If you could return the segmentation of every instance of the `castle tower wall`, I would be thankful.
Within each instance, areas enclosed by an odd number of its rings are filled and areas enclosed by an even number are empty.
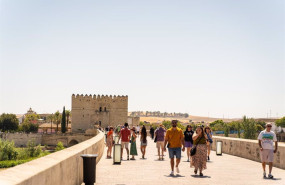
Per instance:
[[[128,110],[128,96],[107,96],[101,95],[103,96],[97,95],[99,96],[93,95],[76,95],[72,94],[72,108],[71,112],[72,116],[72,132],[83,132],[88,129],[94,128],[94,125],[100,125],[101,127],[114,126],[118,125],[118,124],[122,125],[127,122]]]

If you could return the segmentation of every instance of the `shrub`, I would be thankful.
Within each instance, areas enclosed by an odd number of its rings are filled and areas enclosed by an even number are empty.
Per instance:
[[[56,147],[55,150],[55,151],[59,151],[64,149],[66,147],[64,147],[62,142],[58,142]]]
[[[19,130],[27,133],[31,132],[36,133],[38,131],[39,125],[36,123],[23,123],[22,125],[21,123]]]
[[[40,144],[39,146],[38,144],[37,147],[34,141],[34,140],[30,141],[28,141],[26,150],[29,157],[36,157],[40,155],[42,151],[41,148]]]
[[[11,141],[4,141],[0,139],[0,161],[5,160],[12,160],[17,158],[18,153],[15,148],[14,143],[13,141],[9,142]]]
[[[36,158],[28,158],[30,159],[20,160],[10,160],[0,161],[0,168],[7,168],[12,167],[17,165],[22,164],[26,162],[28,162]]]

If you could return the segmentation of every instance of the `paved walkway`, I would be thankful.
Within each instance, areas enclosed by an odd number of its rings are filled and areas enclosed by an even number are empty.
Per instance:
[[[195,176],[193,170],[195,169],[188,167],[190,166],[189,162],[186,162],[187,158],[186,152],[183,153],[180,165],[180,176],[169,176],[170,170],[170,164],[167,151],[164,161],[158,161],[157,151],[155,144],[149,137],[148,139],[148,144],[146,152],[146,159],[141,159],[141,153],[138,149],[139,156],[136,156],[136,161],[126,160],[126,152],[124,151],[123,161],[122,161],[121,165],[113,165],[113,159],[106,159],[106,150],[101,160],[97,166],[97,180],[96,184],[101,185],[169,185],[167,184],[176,185],[180,185],[184,184],[191,185],[195,184],[204,185],[208,184],[215,185],[268,185],[279,184],[285,185],[285,170],[273,167],[273,171],[274,179],[263,179],[261,164],[257,162],[225,154],[221,156],[216,156],[213,150],[210,156],[211,161],[207,163],[207,168],[204,172],[204,177]],[[137,147],[140,147],[137,139]]]

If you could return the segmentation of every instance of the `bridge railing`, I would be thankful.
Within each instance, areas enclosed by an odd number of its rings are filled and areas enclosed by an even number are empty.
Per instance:
[[[222,146],[222,152],[228,154],[256,161],[260,162],[260,149],[258,144],[258,140],[254,140],[235,138],[213,136],[212,150],[216,150],[216,141],[222,141],[223,145]],[[273,165],[280,168],[285,169],[285,144],[283,143],[278,143],[278,149],[277,153],[274,154],[274,160]]]
[[[32,161],[0,172],[0,185],[15,185],[13,184],[21,185],[37,185],[41,184],[50,185],[77,185],[83,183],[83,165],[82,158],[79,156],[82,154],[98,154],[96,162],[100,160],[103,154],[105,145],[104,142],[104,134],[100,131],[95,137],[73,146],[38,159]]]

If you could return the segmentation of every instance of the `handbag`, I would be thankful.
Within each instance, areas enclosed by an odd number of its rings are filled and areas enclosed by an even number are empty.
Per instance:
[[[207,136],[210,143],[213,143],[213,141],[210,137],[208,133]]]
[[[199,141],[200,141],[202,137],[200,137],[200,138],[196,145],[192,148],[191,147],[190,154],[192,156],[194,156],[196,153],[196,147],[199,143]]]

